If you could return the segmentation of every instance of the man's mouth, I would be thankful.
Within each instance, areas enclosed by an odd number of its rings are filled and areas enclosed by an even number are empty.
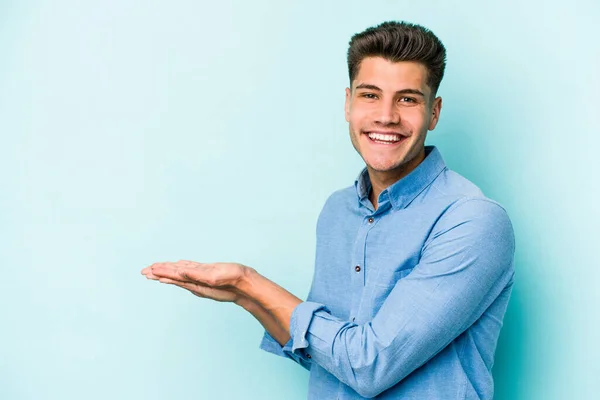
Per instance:
[[[393,133],[368,132],[367,132],[365,133],[371,141],[375,143],[386,144],[394,144],[399,142],[406,138],[404,136],[399,134]]]

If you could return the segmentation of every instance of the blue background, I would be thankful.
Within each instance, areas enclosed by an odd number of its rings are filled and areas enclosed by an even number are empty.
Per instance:
[[[352,184],[363,163],[351,146],[343,114],[347,44],[352,34],[386,20],[403,19],[430,27],[448,48],[448,66],[439,93],[444,100],[440,123],[427,140],[439,147],[449,167],[469,178],[506,207],[515,225],[517,281],[505,320],[494,369],[498,399],[597,399],[600,351],[598,232],[598,127],[600,8],[598,1],[526,2],[302,1],[290,2],[264,1],[3,1],[0,9],[0,399],[305,399],[309,373],[291,362],[258,350],[263,327],[236,306],[199,299],[179,289],[147,281],[138,272],[151,263],[170,260],[233,261],[249,264],[300,297],[306,296],[312,278],[315,221],[324,201],[332,191]]]

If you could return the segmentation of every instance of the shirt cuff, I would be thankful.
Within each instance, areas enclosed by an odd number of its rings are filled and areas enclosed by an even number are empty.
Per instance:
[[[282,347],[265,329],[264,333],[263,338],[260,344],[259,348],[275,355],[290,359],[294,361],[299,364],[307,370],[310,370],[311,366],[311,361],[305,357],[294,354],[290,351],[292,344],[292,338]]]
[[[313,361],[309,350],[309,341],[306,335],[310,334],[311,341],[310,345],[313,350],[317,350],[317,362],[326,365],[331,363],[331,353],[334,340],[339,330],[349,324],[338,319],[330,314],[330,310],[323,304],[308,301],[298,304],[293,310],[290,322],[290,339],[283,347],[265,330],[260,348],[273,354],[294,360],[308,370]]]
[[[288,344],[291,346],[284,346],[284,351],[288,350],[295,354],[304,356],[303,352],[297,350],[305,349],[310,345],[306,337],[310,327],[313,322],[313,316],[319,311],[323,311],[318,314],[330,314],[330,312],[325,305],[313,302],[302,302],[293,311],[290,322],[290,334],[291,338]]]
[[[283,350],[282,346],[265,330],[262,340],[259,347],[263,350],[279,356],[285,357],[287,358],[288,356]],[[287,342],[285,346],[291,345],[292,340],[291,339]]]

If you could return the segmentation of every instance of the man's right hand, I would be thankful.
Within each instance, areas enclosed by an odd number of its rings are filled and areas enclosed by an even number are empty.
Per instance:
[[[221,302],[233,302],[241,306],[245,304],[246,298],[232,287],[231,289],[221,287],[217,288],[202,284],[197,281],[189,280],[174,273],[170,274],[168,278],[163,276],[158,276],[152,273],[152,268],[148,267],[143,270],[142,272],[148,279],[160,281],[158,282],[174,285],[186,289],[198,297],[210,299]],[[191,261],[182,260],[176,263],[168,263],[176,267],[180,267],[184,268],[190,266]]]

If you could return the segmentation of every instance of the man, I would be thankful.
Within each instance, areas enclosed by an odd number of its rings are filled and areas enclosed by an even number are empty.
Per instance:
[[[445,48],[435,35],[423,27],[407,23],[387,22],[352,36],[348,53],[350,88],[346,89],[345,113],[353,145],[367,165],[353,185],[330,195],[317,221],[317,244],[314,277],[307,301],[303,301],[249,267],[230,263],[203,264],[190,261],[154,264],[142,271],[148,278],[179,286],[205,298],[234,302],[253,314],[266,329],[261,348],[291,359],[310,370],[309,399],[492,399],[493,391],[492,368],[497,341],[513,283],[514,234],[510,221],[503,207],[485,197],[475,185],[446,167],[437,148],[424,145],[427,132],[434,129],[440,117],[442,98],[435,96],[445,69]]]

